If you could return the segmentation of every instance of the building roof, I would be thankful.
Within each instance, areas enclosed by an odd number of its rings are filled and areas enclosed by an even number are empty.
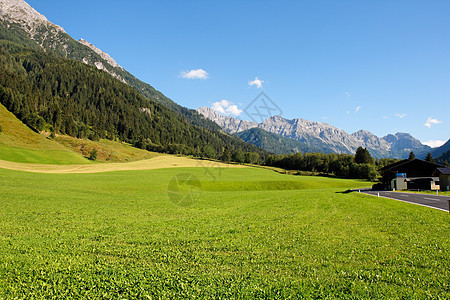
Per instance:
[[[402,166],[407,165],[415,165],[413,164],[427,165],[427,163],[430,167],[433,166],[436,168],[441,168],[445,166],[429,162],[424,160],[418,159],[414,159],[408,160],[410,159],[405,159],[403,160],[402,160],[386,166],[380,169],[381,171],[390,170],[394,171],[395,170]]]
[[[450,175],[450,167],[446,167],[444,168],[437,168],[437,170],[435,170],[441,174],[446,175]]]
[[[410,178],[421,177],[432,177],[435,172],[436,172],[437,168],[444,168],[444,166],[429,162],[424,160],[418,159],[413,159],[409,160],[403,160],[384,167],[379,170],[383,172],[383,177],[389,178],[394,177],[399,173],[406,173],[406,177]]]
[[[403,159],[405,160],[401,160],[386,166],[378,170],[382,171],[390,169],[394,167],[402,164],[408,161],[407,159]]]

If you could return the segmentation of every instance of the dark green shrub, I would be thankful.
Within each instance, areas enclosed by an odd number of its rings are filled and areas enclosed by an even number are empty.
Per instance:
[[[95,161],[97,158],[98,153],[97,149],[93,148],[95,149],[91,150],[89,159]]]

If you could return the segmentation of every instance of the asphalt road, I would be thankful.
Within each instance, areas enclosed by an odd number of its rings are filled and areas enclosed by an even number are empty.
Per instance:
[[[439,196],[428,194],[405,193],[401,192],[379,191],[361,190],[362,193],[365,193],[370,195],[377,196],[383,197],[396,200],[417,204],[445,211],[449,211],[449,204],[450,196]]]

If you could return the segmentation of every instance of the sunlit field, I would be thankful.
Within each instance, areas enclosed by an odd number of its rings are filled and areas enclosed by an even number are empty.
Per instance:
[[[369,298],[450,298],[449,219],[448,213],[406,203],[354,193],[341,193],[350,188],[371,186],[365,181],[284,175],[268,170],[249,168],[173,168],[141,171],[124,171],[89,174],[41,174],[0,169],[0,298],[110,298],[117,299],[146,298]]]

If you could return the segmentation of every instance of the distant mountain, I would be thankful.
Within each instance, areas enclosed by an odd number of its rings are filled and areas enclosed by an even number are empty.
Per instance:
[[[270,132],[275,133],[279,135],[297,140],[322,150],[323,152],[346,153],[355,153],[356,150],[361,144],[356,138],[337,128],[325,123],[313,122],[303,119],[295,119],[289,120],[279,116],[274,116],[267,119],[258,126],[258,127]],[[377,156],[375,152],[373,155]]]
[[[408,133],[398,133],[394,134],[389,134],[382,138],[386,141],[391,145],[391,153],[395,153],[398,157],[403,158],[407,158],[410,152],[413,151],[416,157],[421,157],[425,158],[426,154],[431,151],[432,148],[426,145],[423,145],[420,141],[413,137]]]
[[[440,156],[446,152],[450,150],[450,138],[445,144],[439,147],[433,149],[431,152],[433,158],[436,158]]]
[[[360,130],[356,132],[351,134],[354,137],[360,141],[363,141],[367,148],[372,149],[383,149],[383,153],[380,154],[387,154],[384,151],[390,148],[390,144],[384,139],[386,138],[380,138],[370,132],[364,130]]]
[[[258,123],[240,120],[229,116],[226,117],[219,114],[210,108],[202,107],[196,110],[207,118],[217,123],[225,132],[232,133],[238,133],[253,128],[259,128],[282,137],[289,138],[303,143],[320,152],[329,153],[343,153],[354,154],[358,147],[362,147],[367,148],[373,157],[380,158],[384,157],[397,158],[406,158],[412,150],[417,156],[421,156],[431,150],[430,147],[422,144],[408,133],[398,133],[380,138],[367,131],[361,130],[352,134],[346,132],[326,123],[314,122],[303,119],[295,119],[289,120],[279,116],[273,116],[258,124]],[[248,142],[252,141],[244,139],[249,135],[242,135],[243,139]],[[281,147],[277,152],[283,151]],[[266,150],[274,152],[273,150]]]
[[[296,140],[288,138],[272,133],[266,131],[260,128],[253,128],[243,131],[234,133],[234,135],[249,143],[253,144],[265,150],[275,154],[288,154],[300,152],[303,153],[310,152],[319,152],[321,149],[316,148],[305,143],[300,142]]]
[[[167,107],[192,124],[213,130],[220,130],[219,126],[213,122],[204,118],[194,110],[183,107],[179,105],[156,90],[150,85],[141,81],[128,72],[118,64],[109,55],[83,39],[76,41],[65,32],[63,28],[48,21],[46,17],[39,13],[23,0],[0,0],[0,39],[5,39],[30,48],[43,50],[63,58],[73,59],[95,67],[108,73],[119,80],[133,87],[141,94],[150,99],[160,103]]]
[[[214,121],[218,125],[227,133],[232,134],[254,128],[258,126],[258,124],[254,122],[243,120],[239,120],[233,117],[227,116],[223,116],[218,113],[214,110],[206,107],[201,107],[196,111],[208,119]]]

